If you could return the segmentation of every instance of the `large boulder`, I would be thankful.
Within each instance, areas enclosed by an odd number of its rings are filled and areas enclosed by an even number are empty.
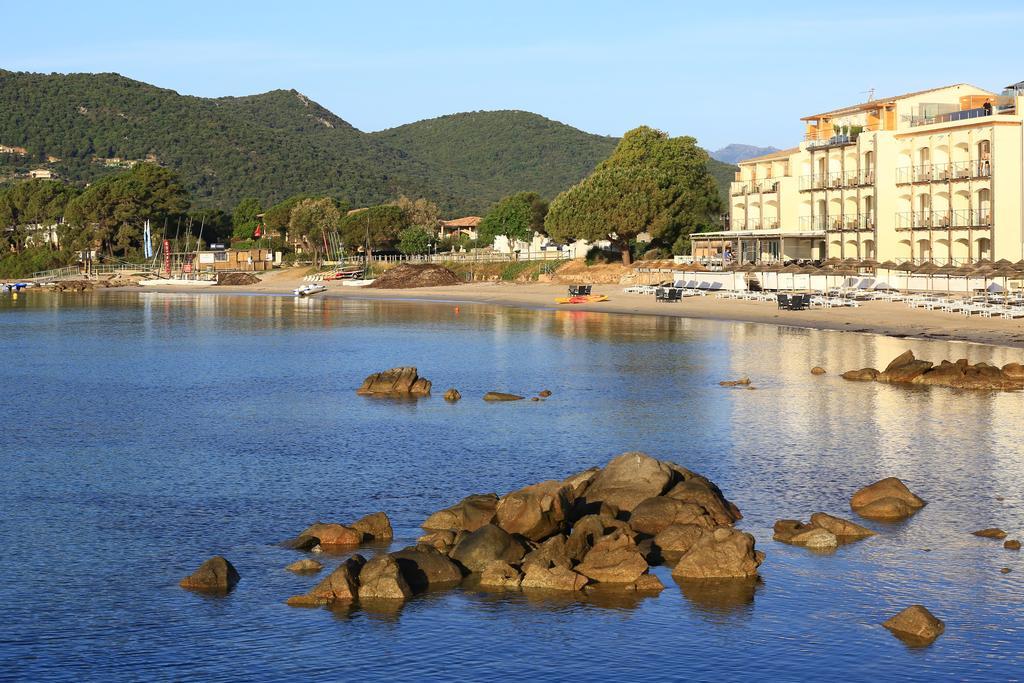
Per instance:
[[[593,467],[565,478],[562,482],[571,486],[574,498],[582,498],[589,486],[596,476],[600,473],[601,468]]]
[[[654,496],[639,503],[630,514],[628,522],[630,527],[637,532],[653,536],[671,525],[684,524],[691,524],[710,529],[719,526],[705,508],[698,504],[684,501],[666,496]]]
[[[286,601],[290,606],[315,606],[324,605],[336,602],[350,602],[358,596],[359,575],[367,561],[360,555],[354,555],[345,561],[306,594],[293,596]]]
[[[648,565],[632,537],[617,529],[610,534],[598,539],[579,565],[575,567],[575,571],[598,583],[607,583],[624,584],[635,583],[640,576],[648,571]]]
[[[434,513],[420,526],[426,530],[435,530],[474,531],[487,524],[493,520],[498,502],[498,496],[494,493],[469,495],[457,504]]]
[[[672,572],[672,576],[683,579],[723,579],[752,577],[757,575],[757,570],[764,558],[764,554],[755,550],[755,540],[752,535],[731,528],[721,527],[712,532],[703,534],[686,553],[682,555]]]
[[[1012,380],[1024,382],[1024,365],[1015,362],[1011,362],[1002,367],[1002,371],[1005,376]]]
[[[517,563],[524,557],[525,549],[519,541],[502,529],[492,524],[487,524],[468,534],[457,543],[450,553],[450,557],[471,572],[482,572],[491,561],[500,560],[511,563]]]
[[[390,554],[397,562],[405,581],[414,592],[422,592],[429,589],[456,585],[461,581],[463,576],[459,567],[444,554],[430,545],[422,544],[415,546],[411,546],[404,549]]]
[[[521,535],[533,541],[539,541],[563,530],[567,525],[567,518],[573,503],[572,486],[558,481],[547,481],[529,486],[509,494],[500,500],[496,508],[495,523],[507,532]]]
[[[864,538],[876,535],[874,531],[851,521],[836,517],[823,512],[817,512],[812,514],[810,518],[811,524],[826,530],[832,533],[841,540],[852,540]]]
[[[376,541],[390,541],[393,537],[393,530],[388,516],[383,512],[377,512],[365,516],[351,524],[351,528],[362,533],[365,539]]]
[[[663,494],[674,479],[674,472],[668,465],[643,453],[631,452],[619,456],[610,461],[591,482],[585,493],[586,502],[604,502],[610,504],[623,511],[631,511],[644,500]]]
[[[892,361],[876,378],[878,382],[907,383],[912,382],[918,377],[932,368],[933,362],[916,359],[912,351],[908,350]]]
[[[524,569],[533,564],[538,564],[546,568],[554,566],[560,566],[571,569],[574,563],[567,551],[567,538],[562,535],[557,535],[548,539],[526,554],[522,559],[521,565]]]
[[[653,542],[663,555],[667,554],[679,556],[692,548],[696,542],[707,530],[701,526],[690,524],[674,524],[663,529],[655,536]]]
[[[587,583],[587,578],[578,573],[566,568],[557,566],[549,568],[543,568],[538,563],[527,568],[520,585],[524,589],[533,589],[563,591],[580,591]]]
[[[331,546],[350,547],[357,546],[363,541],[363,534],[354,528],[334,523],[321,523],[317,522],[301,532],[293,544],[299,543],[304,539],[316,538],[317,544],[323,546]],[[298,545],[296,549],[305,549]]]
[[[523,577],[520,571],[508,563],[499,560],[490,562],[481,574],[480,583],[480,587],[499,588],[516,588],[520,587]]]
[[[421,536],[417,539],[417,543],[429,545],[444,553],[448,553],[455,543],[457,535],[455,531],[449,530],[438,530],[429,532]]]
[[[676,468],[677,473],[683,470],[686,474],[679,473],[684,479],[669,490],[665,495],[670,498],[699,505],[706,510],[708,514],[716,525],[731,525],[742,518],[739,509],[731,502],[726,499],[717,485],[702,476],[694,474],[680,468]]]
[[[580,562],[596,541],[617,524],[621,524],[616,520],[595,514],[591,514],[580,518],[572,527],[571,532],[565,544],[565,552],[568,557],[575,562]]]
[[[864,487],[853,494],[850,500],[851,509],[858,514],[869,519],[890,520],[897,520],[902,519],[912,514],[925,505],[925,501],[911,492],[902,481],[894,477],[889,477]]]
[[[225,558],[221,556],[214,556],[206,561],[190,575],[181,580],[179,586],[191,590],[215,592],[228,592],[239,582],[240,576],[234,566]]]
[[[419,377],[416,367],[399,367],[372,374],[365,379],[357,391],[358,395],[388,396],[395,397],[411,397],[426,396],[430,394],[431,382],[425,378]]]
[[[945,624],[922,605],[911,605],[886,621],[882,625],[911,645],[928,645],[944,632]]]
[[[358,596],[360,600],[403,600],[413,595],[413,591],[404,578],[397,560],[392,556],[386,554],[375,557],[365,564],[359,573],[359,579]]]

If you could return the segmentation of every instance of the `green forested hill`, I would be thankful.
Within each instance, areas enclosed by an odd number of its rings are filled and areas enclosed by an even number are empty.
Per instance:
[[[300,192],[342,195],[358,206],[388,201],[401,194],[431,198],[449,215],[483,212],[500,197],[526,189],[550,197],[586,176],[614,147],[618,139],[593,135],[530,113],[509,111],[456,114],[367,135],[296,91],[279,90],[247,97],[203,98],[186,96],[114,74],[31,74],[0,71],[0,145],[26,147],[30,156],[0,155],[0,177],[44,164],[48,155],[60,159],[47,165],[68,180],[89,181],[112,170],[102,160],[114,158],[139,160],[151,157],[182,174],[196,205],[229,209],[243,197],[254,196],[265,206]],[[712,161],[712,172],[731,176],[732,167]]]

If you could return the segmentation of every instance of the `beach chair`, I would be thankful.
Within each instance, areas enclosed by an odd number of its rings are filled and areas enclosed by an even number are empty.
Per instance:
[[[779,309],[790,309],[790,295],[786,294],[777,294],[777,303]]]

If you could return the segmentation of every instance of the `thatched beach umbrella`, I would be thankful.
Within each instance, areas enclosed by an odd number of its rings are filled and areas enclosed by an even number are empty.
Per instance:
[[[897,265],[894,261],[890,260],[886,260],[886,261],[876,265],[875,268],[877,276],[877,270],[886,270],[886,280],[888,280],[892,270],[897,269]],[[888,285],[888,282],[885,283]]]
[[[950,278],[958,273],[957,267],[947,263],[947,265],[940,267],[935,271],[934,275],[944,275],[947,283],[947,295],[950,291]]]

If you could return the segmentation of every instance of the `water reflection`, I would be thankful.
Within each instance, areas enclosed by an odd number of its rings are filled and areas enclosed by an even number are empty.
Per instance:
[[[760,578],[717,580],[690,580],[676,579],[677,584],[686,600],[701,617],[717,625],[733,624],[736,618],[743,620],[751,618],[755,595],[762,582]]]

